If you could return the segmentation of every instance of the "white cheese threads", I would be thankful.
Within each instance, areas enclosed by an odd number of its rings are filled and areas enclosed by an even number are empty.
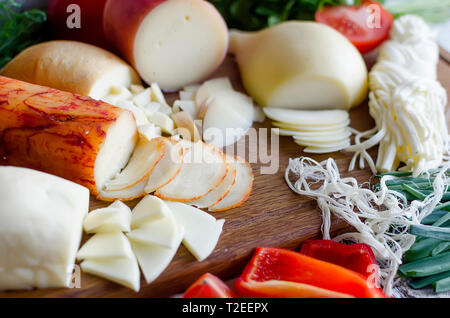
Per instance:
[[[443,193],[450,183],[450,178],[446,177],[445,173],[450,166],[450,162],[446,164],[436,176],[433,183],[434,191],[422,201],[416,200],[409,204],[404,196],[387,188],[385,181],[394,177],[385,175],[380,181],[380,190],[376,192],[372,191],[367,184],[359,185],[356,179],[351,177],[341,178],[336,162],[331,158],[320,163],[308,157],[302,157],[290,160],[285,175],[285,180],[293,192],[316,199],[319,207],[321,209],[323,222],[322,229],[324,239],[330,239],[331,213],[343,220],[353,227],[355,231],[337,236],[332,239],[339,242],[346,241],[364,243],[370,246],[374,252],[380,267],[380,283],[387,295],[391,295],[394,280],[404,252],[408,250],[414,242],[415,237],[408,232],[409,225],[419,224],[423,218],[430,214],[442,198]]]
[[[447,127],[444,114],[447,97],[444,89],[436,79],[436,65],[438,57],[438,48],[433,39],[433,34],[419,16],[405,16],[395,21],[391,34],[391,40],[384,43],[381,47],[378,61],[369,74],[369,110],[376,123],[376,128],[362,133],[356,132],[355,144],[345,150],[355,153],[350,165],[349,170],[353,169],[358,156],[360,157],[360,167],[364,168],[364,160],[367,160],[373,172],[380,171],[396,171],[401,162],[406,165],[398,170],[407,171],[412,171],[415,177],[429,169],[436,168],[442,164],[443,156],[447,151],[448,141]],[[375,165],[366,150],[379,143],[378,157]],[[360,142],[363,137],[366,141]]]

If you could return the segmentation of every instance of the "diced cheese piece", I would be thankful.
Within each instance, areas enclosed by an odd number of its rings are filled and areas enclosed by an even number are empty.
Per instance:
[[[164,95],[161,90],[158,84],[157,83],[153,83],[150,85],[151,93],[151,100],[157,102],[158,102],[163,105],[167,105]]]
[[[133,101],[136,106],[141,107],[142,107],[151,102],[151,90],[152,89],[149,88],[145,89],[133,97]]]
[[[127,234],[130,241],[146,244],[153,245],[153,244],[162,246],[170,249],[178,247],[179,243],[178,238],[178,227],[171,213],[167,217],[155,221],[143,223],[137,228]]]
[[[131,92],[124,86],[120,85],[111,85],[109,89],[109,94],[107,95],[111,95],[116,96],[122,100],[127,100],[132,98],[133,96]]]
[[[94,210],[89,213],[84,220],[83,225],[84,229],[86,233],[100,233],[118,231],[126,232],[130,231],[131,215],[131,209],[119,200],[118,200],[113,203],[107,207]]]
[[[196,111],[197,113],[196,107],[194,101],[184,100],[176,100],[173,105],[173,111],[176,112],[183,111],[190,115],[191,118],[194,119],[196,118]]]
[[[181,224],[184,229],[183,243],[186,247],[196,258],[199,261],[206,259],[213,251],[219,239],[225,220],[217,220],[206,212],[183,203],[177,202],[166,202],[167,206],[170,208],[177,223]]]
[[[154,113],[158,112],[161,108],[162,106],[160,103],[156,102],[150,102],[141,107],[140,108],[145,114],[147,117],[148,118]]]
[[[132,241],[131,243],[134,252],[136,256],[146,281],[148,284],[154,281],[168,266],[175,255],[182,240],[184,233],[183,228],[179,227],[177,233],[178,235],[176,241],[177,243],[174,248],[167,248],[159,245],[151,244],[144,244]]]
[[[80,265],[83,272],[98,276],[112,281],[132,289],[137,292],[140,288],[140,273],[138,264],[133,254],[133,258],[119,258],[103,260],[91,259],[84,260]]]
[[[149,121],[160,127],[161,127],[162,131],[169,134],[172,134],[174,129],[174,123],[172,119],[167,115],[160,112],[156,112],[149,116]]]
[[[118,231],[117,232],[105,233],[98,233],[91,237],[80,249],[77,254],[77,260],[89,259],[104,260],[108,259],[121,258],[133,258],[133,253],[129,242],[126,236],[122,232]]]
[[[313,111],[290,109],[277,108],[269,107],[264,107],[263,110],[266,116],[276,121],[285,123],[293,125],[308,126],[329,126],[338,125],[345,122],[349,119],[349,113],[344,110],[333,110]]]
[[[147,195],[136,205],[132,211],[131,227],[133,230],[141,226],[142,224],[150,222],[154,222],[158,220],[170,217],[171,213],[170,209],[166,205],[162,200],[157,197],[151,195]]]
[[[80,243],[82,231],[82,222],[88,211],[89,203],[89,189],[56,176],[25,168],[2,166],[0,170],[0,232],[0,290],[59,287],[68,287],[71,281],[77,251]]]
[[[152,123],[147,123],[149,124],[146,124],[138,126],[138,132],[144,137],[148,140],[162,136],[162,133],[161,128]]]
[[[143,91],[145,89],[142,85],[138,84],[132,84],[130,87],[130,92],[134,95],[136,95]]]
[[[222,78],[217,78],[206,81],[198,88],[195,99],[197,107],[201,107],[208,99],[212,97],[218,92],[225,90],[233,90],[231,82],[228,77],[220,77]]]
[[[169,115],[173,113],[173,108],[166,104],[160,104],[160,109],[159,107],[158,112],[162,113],[166,115]]]
[[[132,112],[135,118],[137,126],[138,125],[140,125],[148,123],[148,120],[146,115],[144,111],[136,106],[134,104],[132,101],[124,100],[119,100],[114,103],[109,102],[115,106],[126,109]]]

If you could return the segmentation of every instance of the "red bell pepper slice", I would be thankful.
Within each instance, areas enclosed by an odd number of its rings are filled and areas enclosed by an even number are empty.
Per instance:
[[[184,298],[237,298],[237,295],[221,280],[217,277],[209,273],[203,275],[188,288],[184,294]]]
[[[293,297],[304,297],[308,298],[317,297],[344,297],[375,298],[386,297],[381,290],[369,284],[365,278],[360,274],[335,264],[326,262],[289,250],[267,247],[256,248],[253,258],[235,284],[235,290],[242,297],[263,297],[267,298],[274,297],[282,298]]]
[[[349,245],[329,240],[308,240],[303,243],[301,248],[300,253],[314,258],[341,266],[362,274],[366,278],[372,277],[378,282],[378,265],[374,254],[371,248],[367,244],[359,243]]]

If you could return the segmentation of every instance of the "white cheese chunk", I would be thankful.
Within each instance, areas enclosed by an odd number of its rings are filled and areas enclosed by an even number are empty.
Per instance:
[[[131,215],[131,209],[126,205],[119,200],[117,200],[107,207],[94,210],[89,213],[84,220],[83,225],[86,233],[97,233],[119,231],[127,232],[130,231]]]
[[[199,261],[206,259],[213,251],[219,239],[225,220],[217,220],[209,214],[199,209],[180,202],[166,202],[166,205],[170,208],[177,223],[183,226],[184,230],[183,243],[186,247],[196,258]]]
[[[117,258],[133,258],[133,253],[129,242],[126,236],[121,232],[114,232],[110,233],[98,233],[91,237],[80,249],[77,254],[77,260],[88,259],[92,259],[103,260]]]
[[[178,247],[179,243],[178,238],[178,228],[176,223],[171,214],[166,217],[162,219],[151,222],[148,222],[141,225],[136,229],[127,234],[128,238],[132,241],[147,244],[153,245],[153,244],[162,246],[168,248],[174,248]]]
[[[71,282],[76,253],[81,239],[83,219],[88,212],[89,202],[89,192],[87,188],[61,178],[41,172],[29,169],[3,166],[0,170],[0,232],[0,290],[57,287],[67,287]]]
[[[169,248],[154,244],[145,244],[132,241],[131,242],[133,250],[136,256],[144,276],[147,283],[153,282],[167,267],[170,263],[176,253],[181,242],[183,237],[184,232],[182,227],[178,227],[176,243],[173,248]]]
[[[112,281],[130,288],[137,292],[140,288],[140,273],[138,264],[135,257],[131,258],[118,258],[103,260],[95,260],[91,259],[85,260],[80,264],[83,272],[92,274]]]
[[[138,203],[132,211],[131,228],[135,229],[141,226],[142,224],[159,220],[168,217],[172,214],[170,210],[162,200],[155,196],[151,195],[147,195]]]

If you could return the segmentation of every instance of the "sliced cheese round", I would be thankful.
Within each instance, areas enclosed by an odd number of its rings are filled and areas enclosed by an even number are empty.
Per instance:
[[[227,210],[241,205],[247,200],[252,190],[254,176],[250,164],[244,160],[236,157],[235,159],[236,171],[236,178],[235,182],[230,191],[225,197],[216,204],[208,208],[208,211],[215,212]]]
[[[183,163],[183,159],[184,155],[182,143],[170,138],[161,137],[161,139],[165,144],[166,150],[162,158],[155,167],[148,177],[147,182],[145,186],[145,190],[147,193],[151,193],[164,186],[173,180],[177,176],[181,169]]]
[[[307,126],[335,126],[347,121],[349,117],[349,112],[342,110],[332,110],[312,111],[291,109],[277,108],[271,107],[262,108],[266,116],[273,120],[284,123],[292,125]]]
[[[149,140],[141,138],[134,151],[127,165],[120,173],[120,174],[113,179],[105,183],[105,190],[110,191],[120,190],[128,188],[138,183],[148,176],[163,156],[166,150],[164,142],[158,139],[153,139]]]
[[[175,178],[166,185],[155,192],[155,195],[165,200],[182,201],[189,201],[199,199],[217,187],[225,178],[228,170],[228,166],[226,162],[225,157],[218,149],[210,145],[200,142],[191,143],[184,141],[184,145],[190,145],[185,148],[186,151],[183,158],[183,164],[180,171]]]

